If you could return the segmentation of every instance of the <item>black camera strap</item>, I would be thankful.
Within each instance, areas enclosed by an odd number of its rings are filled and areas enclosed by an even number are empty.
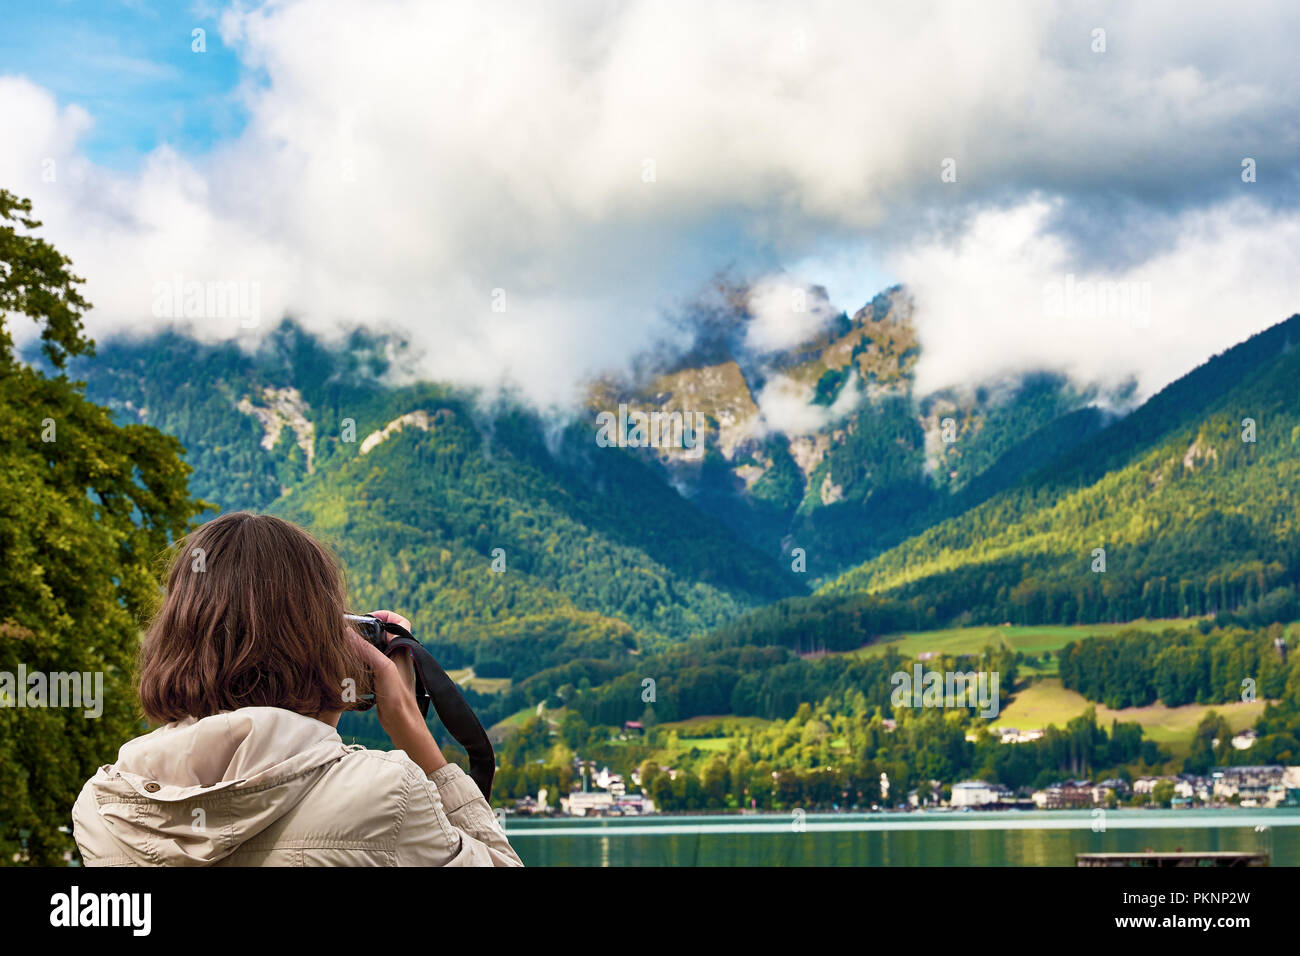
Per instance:
[[[469,775],[486,799],[490,799],[491,789],[496,767],[494,750],[486,732],[458,687],[428,650],[403,627],[392,622],[383,621],[384,629],[394,636],[389,639],[385,652],[390,658],[399,650],[406,649],[411,654],[416,676],[416,698],[422,715],[426,716],[431,702],[440,720],[449,732],[465,749],[469,759]]]

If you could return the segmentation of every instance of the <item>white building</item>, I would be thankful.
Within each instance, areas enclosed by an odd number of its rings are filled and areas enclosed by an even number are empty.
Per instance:
[[[1149,795],[1153,792],[1155,785],[1162,781],[1176,782],[1177,778],[1170,776],[1142,776],[1134,780],[1132,787],[1134,794],[1141,795]]]
[[[1254,744],[1258,736],[1257,731],[1252,728],[1242,731],[1234,736],[1231,741],[1232,747],[1239,750],[1246,750],[1251,748]]]
[[[1034,741],[1042,738],[1044,732],[1040,729],[1033,729],[1022,731],[1016,728],[1005,727],[998,730],[1001,743],[1008,744],[1025,743]]]
[[[951,798],[950,802],[952,806],[979,806],[998,802],[1005,792],[1005,788],[998,784],[992,784],[981,781],[964,781],[953,785]]]
[[[597,787],[607,790],[616,797],[626,793],[626,787],[623,778],[620,774],[611,773],[608,767],[603,767],[595,777],[593,782]]]
[[[627,794],[617,797],[615,801],[615,810],[624,815],[646,815],[656,813],[653,799],[640,793],[633,794]]]
[[[615,800],[614,795],[604,790],[587,792],[577,791],[572,792],[566,797],[561,797],[561,807],[563,812],[570,815],[581,817],[591,814],[595,815],[607,812],[614,806]]]

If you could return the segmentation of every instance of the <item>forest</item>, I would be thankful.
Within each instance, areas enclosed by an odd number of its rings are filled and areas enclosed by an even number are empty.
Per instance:
[[[1300,564],[1300,354],[1288,344],[1300,334],[1300,317],[1294,317],[1237,346],[1166,388],[1137,410],[1066,451],[1016,485],[962,515],[936,525],[820,589],[825,595],[863,590],[899,600],[946,623],[1088,623],[1162,617],[1235,614],[1252,624],[1294,617]],[[1104,550],[1104,565],[1095,562],[1097,548]]]

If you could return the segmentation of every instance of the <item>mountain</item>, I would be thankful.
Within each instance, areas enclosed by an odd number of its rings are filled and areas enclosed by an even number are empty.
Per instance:
[[[822,594],[869,592],[929,610],[939,621],[1064,623],[1233,612],[1259,621],[1285,620],[1300,614],[1295,592],[1300,580],[1300,353],[1300,316],[1293,317],[1222,353],[1162,390],[1137,410],[1066,450],[1010,488],[966,513],[940,523],[823,586]]]
[[[881,293],[851,317],[839,313],[799,344],[776,351],[756,349],[750,343],[756,321],[744,290],[731,290],[698,327],[695,348],[666,367],[629,382],[603,381],[592,389],[591,406],[612,411],[621,405],[651,412],[700,412],[706,421],[703,455],[689,456],[677,447],[654,452],[680,490],[759,549],[789,564],[795,547],[803,550],[809,577],[824,580],[951,515],[976,505],[1101,427],[1104,416],[1089,406],[1098,396],[1052,374],[1033,374],[963,390],[953,389],[922,396],[914,392],[914,369],[920,353],[909,295],[898,286]],[[822,291],[814,288],[808,310],[829,310]]]
[[[121,422],[150,424],[179,439],[194,470],[190,489],[215,510],[249,508],[283,514],[329,540],[344,559],[358,602],[403,608],[451,666],[474,667],[477,677],[519,677],[581,657],[620,659],[645,641],[676,640],[717,627],[756,607],[788,598],[1015,484],[1026,472],[1101,429],[1093,394],[1046,373],[919,397],[912,390],[919,348],[906,291],[896,287],[878,295],[854,315],[832,315],[820,289],[809,307],[821,316],[798,343],[759,350],[753,343],[758,316],[745,289],[732,289],[694,317],[693,348],[648,373],[593,383],[587,415],[616,411],[699,413],[703,453],[670,447],[600,448],[594,418],[545,419],[517,404],[431,383],[389,386],[405,344],[361,329],[330,346],[287,320],[256,344],[204,343],[178,329],[102,342],[94,359],[74,365],[90,400],[108,407]]]
[[[675,492],[652,465],[616,448],[600,448],[573,422],[557,426],[518,406],[485,409],[469,394],[427,383],[395,388],[384,386],[389,342],[360,333],[333,349],[286,322],[253,351],[230,344],[206,345],[178,332],[101,344],[95,358],[72,369],[87,380],[87,395],[125,421],[150,424],[180,439],[194,468],[191,490],[218,509],[264,509],[302,523],[334,546],[344,560],[354,598],[364,607],[395,606],[411,617],[422,637],[441,647],[446,666],[475,666],[481,676],[518,676],[575,656],[623,656],[643,641],[675,639],[712,628],[751,607],[805,591],[801,583]]]

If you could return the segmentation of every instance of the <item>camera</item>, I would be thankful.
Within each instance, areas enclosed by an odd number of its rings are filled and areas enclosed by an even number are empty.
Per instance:
[[[469,763],[469,775],[486,798],[490,798],[492,781],[495,773],[495,756],[490,739],[457,686],[425,646],[417,641],[404,626],[369,615],[346,614],[345,619],[369,643],[388,656],[404,650],[410,654],[415,674],[415,700],[422,716],[427,716],[431,704],[446,730],[465,748]],[[373,694],[359,703],[356,709],[365,710],[374,705]]]
[[[345,618],[354,629],[358,631],[366,641],[381,651],[386,651],[388,643],[386,632],[385,622],[375,617],[368,615],[346,614]]]

